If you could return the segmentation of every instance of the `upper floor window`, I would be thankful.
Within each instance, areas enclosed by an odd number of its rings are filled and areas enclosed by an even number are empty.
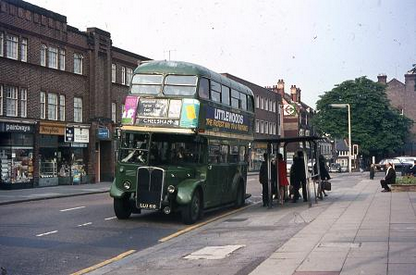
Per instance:
[[[53,120],[57,120],[58,106],[58,99],[57,94],[52,93],[48,93],[48,119]]]
[[[259,120],[257,120],[255,121],[256,133],[259,133],[260,131],[260,127]]]
[[[45,112],[46,114],[45,110],[46,96],[45,92],[40,92],[40,117],[41,119],[45,119],[46,117]]]
[[[13,35],[6,35],[6,57],[8,58],[17,60],[18,58],[18,37]]]
[[[41,45],[40,56],[40,65],[42,66],[46,66],[46,62],[47,50],[47,46],[44,44]]]
[[[6,102],[6,116],[12,116],[16,117],[18,114],[18,91],[17,87],[9,86],[5,86],[4,88],[5,92]]]
[[[112,118],[112,120],[115,124],[116,120],[116,116],[117,117],[116,113],[118,112],[116,112],[117,106],[116,108],[116,103],[113,102],[111,105],[111,112],[112,116],[111,116]]]
[[[4,86],[0,85],[0,115],[3,115],[3,87]]]
[[[256,94],[255,108],[260,108],[260,97],[257,95]]]
[[[266,111],[268,111],[269,110],[268,105],[269,100],[267,99],[265,99],[265,101],[264,106]]]
[[[26,38],[22,38],[21,41],[21,47],[20,56],[20,60],[24,62],[27,62],[28,46],[28,40]]]
[[[27,117],[27,89],[23,88],[20,91],[20,103],[21,117]]]
[[[48,66],[49,68],[58,69],[58,49],[55,47],[49,47],[48,50]]]
[[[61,121],[65,121],[66,114],[65,110],[66,108],[66,100],[64,95],[60,95],[59,100],[59,120]]]
[[[269,111],[271,111],[272,113],[273,109],[273,101],[271,100],[269,100]]]
[[[74,54],[74,73],[78,74],[82,74],[83,72],[83,56],[81,54],[75,53]]]
[[[125,85],[126,83],[126,68],[124,67],[120,68],[122,69],[121,82],[122,85]]]
[[[127,74],[126,77],[126,85],[130,86],[128,85],[130,85],[133,73],[133,70],[131,68],[127,68],[126,73]]]
[[[0,34],[0,56],[3,56],[3,51],[4,39],[4,35],[1,31]]]
[[[64,49],[60,49],[59,54],[59,69],[63,71],[65,70],[66,66],[66,51]]]
[[[82,122],[82,98],[75,97],[74,100],[74,122]]]
[[[111,79],[112,83],[116,83],[116,64],[112,64],[112,72]]]

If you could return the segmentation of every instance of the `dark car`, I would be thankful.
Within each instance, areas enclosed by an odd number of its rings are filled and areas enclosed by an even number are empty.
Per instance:
[[[336,173],[340,173],[341,171],[341,165],[338,163],[331,163],[329,168],[329,172],[334,173],[334,172]]]

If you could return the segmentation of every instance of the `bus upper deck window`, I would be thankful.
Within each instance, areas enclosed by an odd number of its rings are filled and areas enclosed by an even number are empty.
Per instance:
[[[199,81],[199,88],[198,93],[201,98],[205,99],[209,99],[209,83],[208,79],[202,78]]]
[[[240,99],[241,105],[241,109],[246,110],[247,110],[247,95],[246,95],[242,93],[240,93]]]
[[[171,95],[192,95],[196,92],[197,77],[195,76],[172,75],[171,75],[167,75],[169,76],[166,76],[165,81],[164,94]]]
[[[132,84],[131,93],[136,94],[159,94],[161,90],[163,76],[161,75],[153,75],[137,74],[133,76],[132,80]]]
[[[222,92],[221,94],[222,100],[221,100],[223,104],[230,105],[230,88],[225,86],[222,86]]]

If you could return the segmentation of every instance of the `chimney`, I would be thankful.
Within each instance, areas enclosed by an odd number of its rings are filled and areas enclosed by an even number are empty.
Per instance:
[[[416,90],[416,64],[414,64],[412,69],[407,72],[407,74],[405,74],[405,86],[406,92],[415,92]]]
[[[296,85],[291,85],[290,91],[291,93],[291,97],[292,101],[297,102],[297,90]]]
[[[380,74],[376,77],[378,78],[378,83],[380,83],[386,85],[387,81],[385,80],[387,80],[387,76],[384,74]]]
[[[301,90],[302,89],[298,88],[296,90],[297,95],[296,93],[297,97],[297,102],[299,102],[300,104],[301,100]]]
[[[285,84],[283,80],[284,79],[279,79],[277,83],[277,93],[279,93],[282,97],[283,99],[284,93],[284,84]]]

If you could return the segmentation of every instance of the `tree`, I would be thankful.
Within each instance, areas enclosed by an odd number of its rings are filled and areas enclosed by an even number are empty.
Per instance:
[[[336,109],[329,106],[329,104],[340,103],[346,103],[350,104],[351,110],[351,134],[352,144],[358,144],[360,148],[361,153],[366,156],[375,155],[384,155],[401,150],[410,134],[410,129],[412,122],[409,118],[399,114],[398,111],[391,107],[385,91],[386,86],[382,84],[374,82],[365,77],[361,77],[354,80],[349,80],[335,86],[335,88],[321,96],[317,103],[317,113],[314,118],[313,122],[318,131],[322,134],[326,133],[335,138],[344,138],[348,137],[348,130],[347,109]]]

